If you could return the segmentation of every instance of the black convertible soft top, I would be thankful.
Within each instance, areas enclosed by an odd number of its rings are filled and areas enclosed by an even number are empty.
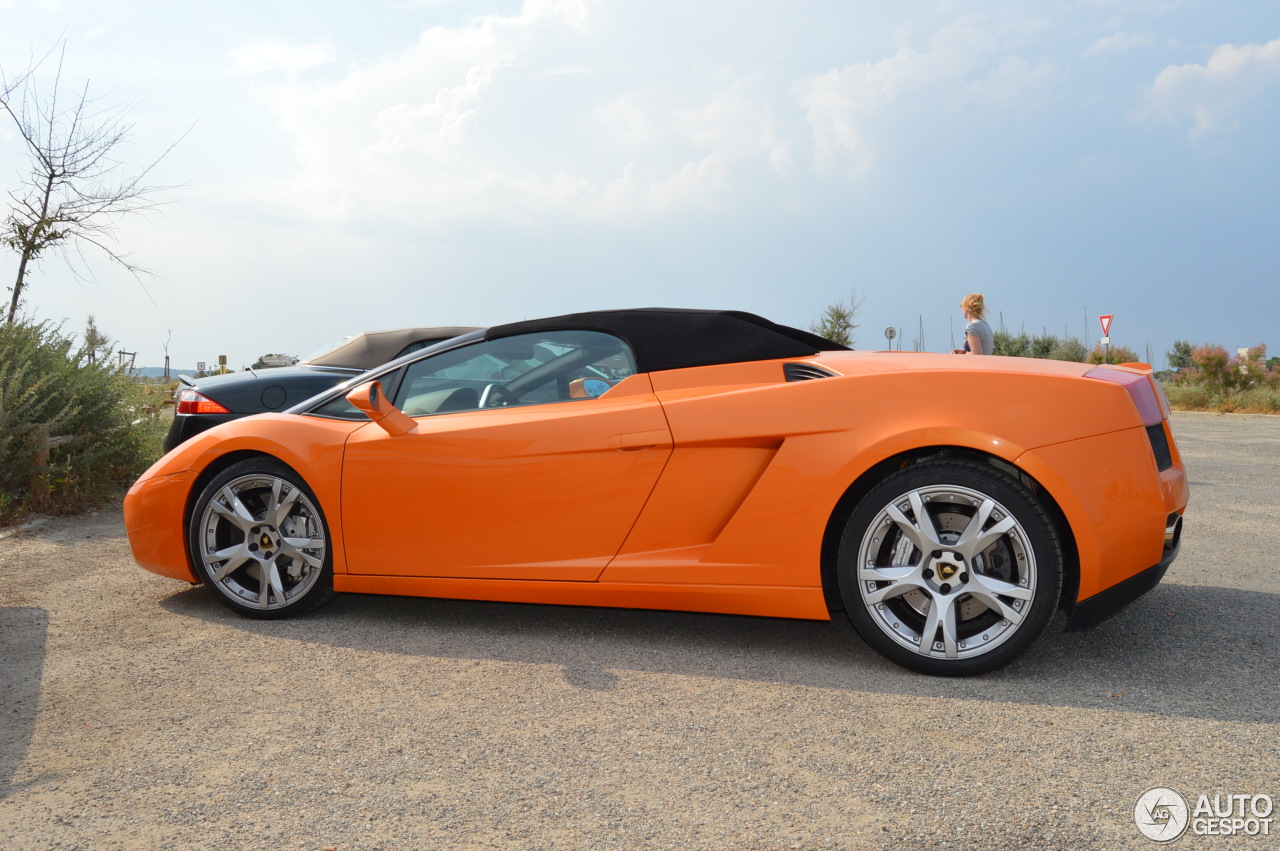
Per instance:
[[[640,373],[739,362],[810,356],[822,351],[843,350],[848,348],[809,332],[778,324],[754,314],[738,311],[671,308],[639,308],[586,312],[518,322],[491,327],[486,334],[486,340],[554,330],[587,330],[605,332],[621,338],[631,346]]]

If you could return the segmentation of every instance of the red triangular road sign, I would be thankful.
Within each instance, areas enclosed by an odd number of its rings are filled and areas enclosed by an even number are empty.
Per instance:
[[[1103,336],[1109,336],[1109,328],[1113,318],[1112,314],[1107,314],[1105,315],[1100,315],[1099,318],[1101,324]]]

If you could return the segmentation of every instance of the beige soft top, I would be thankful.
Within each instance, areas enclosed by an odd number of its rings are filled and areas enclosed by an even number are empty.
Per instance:
[[[374,368],[396,357],[412,344],[417,343],[424,345],[458,336],[479,329],[474,327],[444,326],[438,327],[396,329],[358,333],[333,347],[299,362],[306,365],[354,368],[365,370]]]

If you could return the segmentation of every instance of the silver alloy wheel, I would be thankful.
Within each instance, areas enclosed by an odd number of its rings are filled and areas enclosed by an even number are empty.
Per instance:
[[[209,498],[201,513],[195,539],[198,549],[197,556],[210,580],[221,593],[242,606],[263,611],[279,610],[306,595],[318,580],[324,567],[327,543],[323,524],[315,505],[303,490],[285,478],[263,473],[255,473],[232,479]]]
[[[904,492],[881,508],[864,531],[857,552],[857,588],[874,624],[897,644],[921,656],[945,660],[964,659],[987,654],[1011,638],[1024,623],[1036,594],[1037,572],[1035,554],[1028,532],[1004,505],[983,492],[952,484],[931,484]]]

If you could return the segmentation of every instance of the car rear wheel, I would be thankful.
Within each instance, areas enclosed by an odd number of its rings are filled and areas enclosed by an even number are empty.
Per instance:
[[[1031,489],[1016,476],[976,461],[940,458],[910,466],[884,479],[862,499],[846,524],[839,551],[840,588],[846,610],[856,629],[874,649],[898,664],[923,673],[942,675],[974,675],[1000,668],[1021,654],[1042,634],[1051,617],[1061,588],[1063,560],[1055,526]]]
[[[209,482],[196,502],[189,528],[189,545],[195,571],[226,606],[243,615],[258,618],[283,618],[311,610],[335,597],[327,524],[314,493],[292,469],[271,459],[250,459],[228,467]]]

